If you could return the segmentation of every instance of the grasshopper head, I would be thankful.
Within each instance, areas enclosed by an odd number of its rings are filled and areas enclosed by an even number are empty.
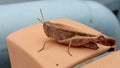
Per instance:
[[[48,36],[46,37],[51,37],[52,35],[50,34],[53,34],[53,30],[52,23],[51,23],[48,21],[47,21],[43,23],[43,27],[44,33]]]

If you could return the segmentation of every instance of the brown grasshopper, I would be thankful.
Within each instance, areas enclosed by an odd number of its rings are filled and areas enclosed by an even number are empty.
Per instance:
[[[97,49],[99,48],[97,44],[100,44],[108,46],[114,46],[116,43],[115,39],[108,37],[105,36],[101,34],[102,35],[94,35],[86,33],[81,32],[74,30],[76,29],[69,26],[61,24],[53,23],[52,23],[48,21],[44,21],[44,19],[43,14],[41,8],[40,10],[42,18],[42,20],[41,20],[38,18],[39,21],[43,23],[43,26],[44,32],[48,38],[49,38],[58,42],[59,43],[68,45],[68,47],[67,51],[70,56],[72,56],[72,54],[70,52],[70,48],[71,46],[78,47],[84,47],[96,50]],[[39,53],[41,51],[44,50],[46,41],[43,46],[42,49],[38,50]]]

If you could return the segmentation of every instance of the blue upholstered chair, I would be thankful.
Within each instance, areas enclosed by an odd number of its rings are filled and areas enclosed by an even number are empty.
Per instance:
[[[72,1],[74,0],[70,1],[69,0],[65,1],[51,1],[47,0],[43,1],[42,0],[40,1],[25,3],[23,3],[7,5],[1,5],[0,8],[0,68],[8,68],[10,67],[8,54],[7,52],[7,48],[6,43],[5,41],[8,34],[22,28],[33,24],[38,22],[36,18],[39,18],[40,16],[40,14],[39,9],[42,8],[44,13],[45,20],[48,20],[58,18],[67,18],[75,20],[85,24],[98,30],[109,36],[111,36],[117,39],[118,48],[120,48],[120,29],[118,20],[116,18],[112,12],[108,9],[102,5],[98,3],[91,1],[78,1],[80,0]]]

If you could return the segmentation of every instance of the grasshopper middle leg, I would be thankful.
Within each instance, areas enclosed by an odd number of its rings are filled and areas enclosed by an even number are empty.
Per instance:
[[[72,39],[69,43],[68,50],[67,51],[70,56],[72,56],[71,52],[70,54],[70,49],[72,41]]]

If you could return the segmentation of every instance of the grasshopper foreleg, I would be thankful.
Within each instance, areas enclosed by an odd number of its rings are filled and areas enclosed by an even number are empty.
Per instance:
[[[38,50],[38,52],[39,52],[43,51],[47,42],[51,40],[46,40],[48,41],[45,41],[41,49]]]

